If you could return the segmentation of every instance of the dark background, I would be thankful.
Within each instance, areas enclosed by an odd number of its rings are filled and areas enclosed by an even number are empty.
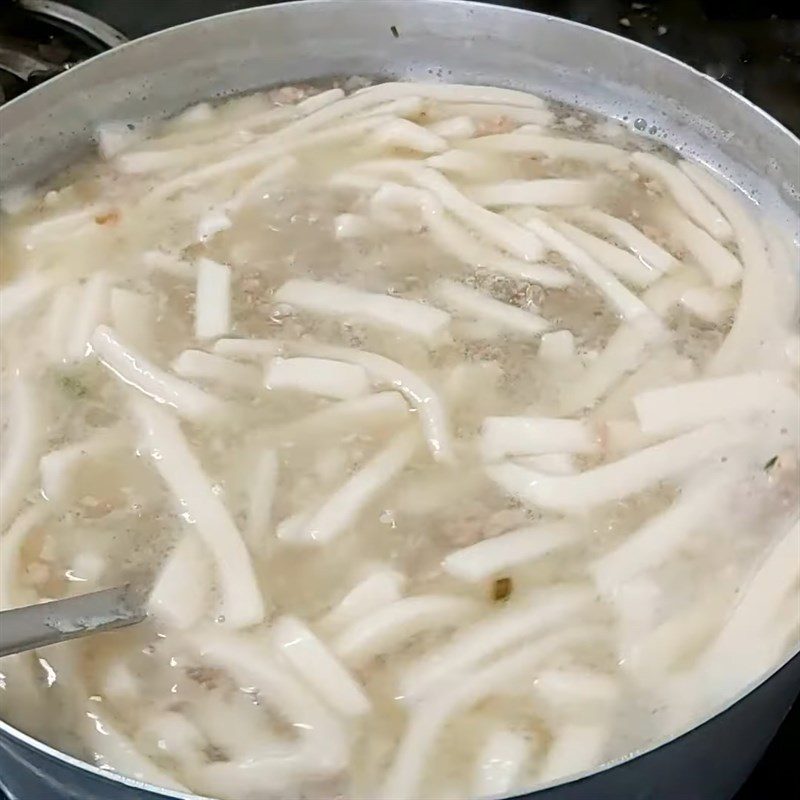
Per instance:
[[[795,132],[800,134],[800,0],[784,0],[777,2],[750,0],[663,0],[659,2],[625,2],[607,0],[493,0],[498,5],[523,7],[565,17],[617,33],[669,54],[714,77],[761,106]],[[108,22],[130,38],[204,16],[269,3],[267,0],[84,0],[62,0]],[[800,703],[796,703],[775,741],[736,800],[798,800],[800,794]],[[0,0],[0,31],[11,19],[11,0]],[[408,0],[408,14],[413,14],[413,0]]]

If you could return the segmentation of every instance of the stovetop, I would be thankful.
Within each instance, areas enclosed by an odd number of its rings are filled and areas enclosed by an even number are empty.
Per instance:
[[[0,103],[10,100],[32,87],[93,56],[126,41],[126,37],[103,21],[87,14],[76,7],[46,0],[20,0],[16,2],[2,1],[2,14],[0,18]]]
[[[498,5],[525,7],[561,16],[608,30],[668,53],[710,75],[751,99],[794,131],[800,133],[800,4],[795,0],[664,0],[660,2],[622,2],[618,0],[493,0]],[[260,5],[270,4],[270,0],[68,0],[63,3],[47,0],[0,0],[0,104],[79,62],[121,42],[200,17]],[[800,796],[800,775],[796,755],[796,743],[800,738],[800,704],[796,704],[775,740],[736,800],[776,800]]]

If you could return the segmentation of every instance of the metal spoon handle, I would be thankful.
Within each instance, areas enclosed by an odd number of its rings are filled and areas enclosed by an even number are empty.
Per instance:
[[[59,600],[21,607],[0,612],[0,657],[50,645],[76,638],[133,625],[145,619],[146,613],[128,585]]]

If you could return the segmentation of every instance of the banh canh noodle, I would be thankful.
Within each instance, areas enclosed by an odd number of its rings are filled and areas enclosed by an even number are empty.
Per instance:
[[[49,186],[6,194],[2,230],[2,478],[0,482],[0,603],[6,608],[134,581],[149,589],[149,620],[138,627],[3,659],[3,717],[29,733],[101,767],[150,783],[230,800],[277,798],[395,800],[502,795],[595,768],[686,730],[784,659],[800,639],[798,472],[800,346],[794,248],[709,172],[616,125],[517,91],[475,86],[390,83],[357,89],[292,87],[192,108],[160,125],[110,125],[97,132],[100,154]]]

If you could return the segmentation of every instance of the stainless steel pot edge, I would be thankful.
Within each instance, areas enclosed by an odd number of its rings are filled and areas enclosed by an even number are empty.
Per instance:
[[[645,749],[606,763],[599,769],[589,769],[573,775],[566,781],[558,780],[539,785],[529,790],[524,790],[512,796],[500,796],[496,800],[513,800],[517,798],[528,797],[535,798],[536,794],[550,788],[579,782],[596,774],[634,762],[683,738],[727,711],[796,660],[800,660],[800,645],[789,656],[785,661],[766,674],[752,681],[723,706],[703,717],[701,721],[677,736],[662,740]],[[21,742],[31,748],[71,766],[104,779],[175,800],[215,800],[202,795],[178,792],[142,782],[122,775],[104,770],[54,748],[29,735],[0,719],[0,731]]]
[[[800,139],[764,111],[745,98],[706,75],[671,57],[611,33],[589,28],[579,23],[541,14],[462,0],[435,0],[437,5],[488,10],[510,14],[532,15],[560,26],[588,31],[599,41],[614,44],[682,69],[694,79],[701,81],[728,95],[752,114],[787,138],[797,150],[797,175],[792,175],[783,188],[783,199],[795,204],[800,180]],[[217,20],[265,12],[261,9],[246,9],[196,21],[155,33],[100,55],[80,66],[4,106],[0,111],[0,131],[3,131],[3,121],[39,96],[45,97],[60,82],[65,82],[94,64],[112,59],[120,52],[139,47],[146,42],[154,43],[169,33],[193,28],[201,29]],[[180,800],[195,800],[200,796],[167,790],[101,769],[55,749],[29,736],[0,719],[0,731],[41,753],[83,771],[108,780],[165,797]],[[545,786],[537,786],[537,791],[553,786],[576,783],[590,776],[634,761],[686,736],[687,731],[679,736],[664,740],[644,750],[604,765],[601,770],[589,770],[571,777],[569,781],[557,781]],[[695,730],[732,707],[800,656],[800,647],[768,674],[754,681],[722,707],[709,714],[689,730]],[[294,0],[280,5],[284,7],[334,5],[339,4],[334,0]],[[748,188],[743,182],[737,182],[737,186],[756,201],[760,201],[759,192]],[[716,167],[701,155],[688,148],[682,151],[690,157],[697,157],[709,167]],[[508,86],[524,86],[521,82],[505,81]],[[715,169],[723,178],[730,180],[724,170]],[[607,112],[609,116],[619,117],[619,113]],[[667,139],[665,144],[674,145],[674,140]],[[386,7],[400,5],[391,1]],[[411,77],[408,73],[400,77]]]
[[[554,33],[567,30],[572,37],[589,37],[587,59],[593,58],[592,50],[613,49],[645,60],[657,83],[662,70],[683,76],[681,89],[700,93],[713,92],[718,97],[703,98],[715,105],[728,103],[741,116],[750,116],[750,128],[761,127],[780,143],[780,159],[758,155],[764,163],[755,170],[742,167],[741,161],[729,156],[726,165],[709,156],[709,147],[724,147],[737,138],[734,131],[722,129],[698,112],[693,113],[672,97],[652,91],[623,92],[629,85],[618,80],[608,91],[602,75],[595,74],[591,66],[582,68],[580,84],[591,84],[591,92],[577,92],[571,98],[566,91],[553,92],[548,86],[532,85],[527,73],[524,79],[494,79],[495,84],[524,88],[590,108],[606,116],[628,120],[636,110],[648,109],[648,124],[662,120],[658,134],[660,142],[707,166],[763,207],[768,208],[794,227],[794,220],[783,212],[796,205],[800,196],[800,140],[788,129],[744,97],[705,74],[672,57],[609,32],[548,15],[465,0],[293,0],[267,7],[244,9],[175,26],[141,38],[92,59],[58,78],[67,93],[81,94],[80,85],[71,86],[69,81],[102,59],[107,67],[101,84],[120,77],[114,59],[131,50],[138,51],[167,39],[172,34],[191,31],[201,43],[204,31],[223,22],[230,25],[253,14],[276,12],[324,14],[334,7],[347,11],[357,3],[360,16],[381,14],[387,34],[391,20],[408,25],[408,10],[412,3],[433,14],[462,15],[458,22],[469,23],[469,15],[481,13],[499,18],[537,18],[539,27],[554,26]],[[52,93],[52,80],[0,109],[0,129],[13,130],[16,115],[41,101],[43,111],[51,106],[43,98]],[[408,63],[403,71],[392,70],[394,56],[383,48],[382,76],[391,75],[409,79],[430,79],[430,63]],[[538,64],[544,71],[562,75],[579,70],[574,63],[554,69],[554,61],[540,59]],[[761,148],[760,137],[740,148],[743,156]],[[783,201],[778,208],[769,194],[777,187]],[[477,36],[460,38],[459,42],[467,51]],[[320,78],[341,74],[323,69],[312,76]],[[655,95],[662,105],[649,107],[645,99]],[[263,80],[244,91],[276,84]],[[155,117],[179,110],[172,104]],[[550,43],[542,36],[535,45],[546,48]],[[518,74],[520,67],[513,63],[508,72]],[[3,172],[15,172],[13,159]],[[536,56],[526,58],[528,67],[536,63]],[[590,93],[592,103],[580,103]],[[152,89],[151,85],[133,86],[138,89]],[[437,31],[441,35],[451,34],[450,29]],[[188,103],[208,98],[190,97]],[[505,28],[514,33],[511,22]],[[54,118],[57,108],[47,115]],[[577,58],[568,52],[564,58]]]

